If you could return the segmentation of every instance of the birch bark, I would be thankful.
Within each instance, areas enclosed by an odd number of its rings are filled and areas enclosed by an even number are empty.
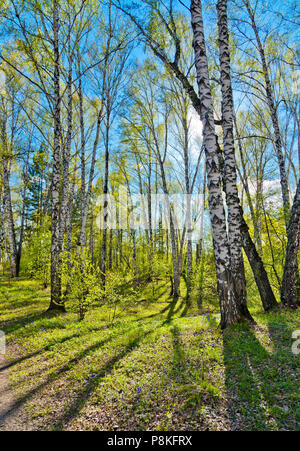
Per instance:
[[[57,0],[53,0],[53,43],[54,65],[53,84],[54,82],[54,132],[53,155],[52,178],[52,202],[51,225],[51,298],[49,310],[57,310],[64,311],[65,309],[61,299],[61,282],[62,260],[62,250],[59,239],[60,233],[60,185],[61,179],[60,175],[61,163],[61,105],[60,82],[60,62],[59,39],[59,6]]]
[[[201,117],[203,124],[203,137],[206,157],[207,177],[209,196],[210,215],[212,228],[216,270],[221,314],[221,326],[223,329],[230,325],[238,322],[242,320],[243,316],[236,301],[231,268],[230,254],[228,237],[226,227],[226,219],[222,195],[221,181],[214,121],[212,97],[211,95],[207,57],[202,14],[202,6],[200,0],[191,0],[191,6],[192,26],[194,34],[194,40],[193,44],[195,53],[195,61],[201,106]]]
[[[10,172],[8,159],[4,157],[3,164],[3,172],[2,177],[4,189],[4,200],[5,210],[7,225],[7,232],[9,247],[10,255],[11,273],[12,277],[17,277],[17,249],[15,229],[13,214],[11,198],[11,193],[9,180]]]
[[[222,107],[222,120],[224,151],[224,169],[226,200],[228,209],[228,234],[230,246],[231,260],[231,266],[233,277],[235,284],[236,302],[240,305],[243,313],[248,319],[253,320],[247,307],[247,297],[246,282],[242,250],[242,234],[241,232],[242,218],[241,208],[237,186],[237,176],[233,128],[234,114],[234,109],[231,79],[231,67],[229,45],[229,38],[227,12],[227,0],[218,0],[217,7],[219,48],[221,75]]]

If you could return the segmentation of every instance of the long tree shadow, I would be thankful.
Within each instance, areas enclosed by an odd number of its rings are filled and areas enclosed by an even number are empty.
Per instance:
[[[131,430],[130,427],[134,426],[135,430],[144,430],[147,428],[141,419],[141,411],[143,416],[152,417],[155,415],[155,409],[161,410],[163,407],[167,409],[167,405],[164,405],[163,394],[170,390],[174,389],[174,381],[176,386],[179,382],[187,385],[190,380],[189,369],[183,344],[182,343],[180,329],[176,326],[172,326],[169,330],[172,335],[172,343],[170,349],[171,355],[167,365],[160,369],[160,373],[159,384],[156,379],[154,383],[152,379],[148,386],[137,386],[137,391],[131,394],[130,402],[127,400],[126,408],[124,413],[125,419],[124,425]],[[129,348],[133,348],[148,335],[152,335],[153,331],[149,331],[131,344]],[[81,406],[71,418],[75,418],[88,399],[85,399]],[[160,391],[160,383],[163,383],[162,398],[156,396]],[[165,326],[166,322],[164,321],[154,330],[156,331]],[[102,381],[103,373],[96,383],[97,387]],[[67,426],[63,422],[59,424],[60,430]],[[90,391],[86,398],[90,398],[92,394]],[[131,420],[137,416],[139,417],[133,422]],[[115,364],[109,370],[113,371]],[[72,408],[69,408],[70,412],[72,412]],[[173,350],[173,358],[172,355],[172,348]],[[170,398],[168,396],[168,403]]]
[[[258,358],[265,365],[269,356],[257,340],[252,330],[245,326],[244,330],[240,330],[236,331],[232,330],[225,331],[223,337],[223,346],[225,370],[225,380],[228,402],[228,407],[231,425],[232,430],[252,429],[255,424],[255,429],[266,430],[266,422],[265,411],[262,406],[261,389],[259,386],[259,382],[255,376],[252,365],[253,357]]]
[[[167,313],[165,321],[164,320],[163,325],[170,324],[175,315],[184,307],[185,301],[181,299],[175,299],[171,301],[168,306],[163,309],[160,313],[160,314]]]
[[[51,348],[58,345],[58,344],[62,344],[75,338],[81,337],[81,333],[76,333],[69,336],[65,337],[64,336],[61,340],[56,339],[48,344],[42,348],[36,351],[21,357],[13,360],[1,367],[0,368],[0,372],[11,368],[18,364],[26,361],[31,359],[32,358],[36,357],[46,351],[47,351],[51,350]]]
[[[64,430],[65,426],[78,416],[78,415],[88,401],[99,385],[104,377],[111,373],[117,363],[124,358],[140,343],[141,337],[137,337],[127,345],[123,351],[116,356],[112,357],[106,364],[88,383],[85,387],[76,394],[75,398],[65,411],[63,415],[55,424],[53,428],[54,430],[59,431]],[[144,335],[145,336],[150,333],[150,331]]]
[[[165,325],[162,322],[158,328],[148,330],[141,334],[138,330],[138,336],[129,342],[125,349],[117,355],[109,359],[109,360],[101,370],[95,375],[93,377],[84,388],[77,393],[75,398],[66,410],[62,417],[54,425],[53,429],[59,431],[64,430],[67,424],[68,424],[77,417],[93,394],[101,383],[104,377],[112,373],[117,363],[129,355],[147,336],[152,334],[152,333]]]
[[[65,422],[75,418],[96,388],[98,384],[105,375],[113,370],[116,363],[122,359],[134,349],[143,338],[157,330],[152,328],[152,321],[144,325],[150,326],[149,330],[141,334],[138,327],[137,332],[138,336],[132,340],[130,342],[121,353],[111,358],[101,369],[97,375],[93,374],[91,379],[88,377],[89,383],[85,384],[83,389],[79,391],[70,407],[65,409],[65,413],[56,423],[54,428],[60,430]],[[125,337],[132,329],[132,321],[130,321],[127,328],[112,334],[104,340],[98,341],[90,346],[82,350],[62,366],[49,374],[46,379],[14,402],[14,404],[2,415],[1,422],[8,418],[16,411],[22,407],[22,406],[45,388],[59,379],[79,363],[83,359],[91,353],[95,352],[104,345],[115,339]],[[163,323],[159,326],[163,327]]]
[[[108,339],[94,344],[78,354],[55,372],[55,374],[50,374],[44,382],[38,385],[23,396],[15,401],[3,415],[1,418],[2,422],[7,419],[25,403],[47,386],[52,383],[72,368],[72,365],[76,364],[87,355],[91,352],[93,352],[106,343],[110,341],[109,337]]]
[[[57,313],[51,312],[43,312],[39,311],[38,313],[27,315],[22,316],[15,319],[14,320],[0,321],[0,327],[6,334],[7,335],[18,330],[19,329],[31,323],[39,320],[43,318],[50,319],[51,319],[56,316],[57,316]]]
[[[44,388],[57,380],[67,372],[72,369],[72,366],[77,364],[89,354],[96,351],[104,345],[118,337],[123,335],[131,329],[131,325],[129,324],[127,329],[123,329],[121,332],[113,333],[105,339],[97,342],[86,348],[77,353],[75,357],[71,358],[68,362],[47,377],[46,380],[32,389],[13,403],[2,416],[1,419],[3,421],[9,417],[25,403],[38,393]],[[46,351],[50,345],[47,345],[44,350]],[[36,354],[32,353],[36,355],[40,354],[39,350]],[[3,366],[0,370],[4,370]],[[34,357],[33,355],[27,358]],[[23,360],[27,359],[25,357]],[[16,365],[18,362],[15,362]],[[20,361],[22,362],[22,358]]]
[[[186,384],[190,382],[188,375],[188,369],[187,365],[185,352],[183,346],[180,334],[180,330],[177,326],[173,326],[170,330],[172,335],[173,353],[173,358],[171,370],[171,375],[177,380],[175,381],[182,384]]]
[[[184,301],[180,301],[175,299],[170,302],[161,310],[160,311],[144,317],[139,318],[133,321],[140,322],[141,322],[147,319],[152,319],[156,317],[159,317],[165,314],[166,314],[166,318],[164,322],[163,321],[163,325],[169,324],[173,318],[176,313],[178,313],[183,306],[184,305]]]
[[[209,418],[204,415],[199,415],[199,408],[209,406],[216,416],[220,404],[218,392],[213,380],[210,376],[210,372],[207,366],[206,358],[209,360],[205,344],[201,343],[202,352],[198,353],[196,361],[194,358],[190,359],[186,349],[186,345],[183,339],[183,333],[176,325],[171,328],[173,347],[173,356],[172,365],[170,369],[170,378],[174,379],[177,393],[176,396],[180,401],[179,408],[180,409],[179,416],[183,415],[187,418],[192,430],[209,430],[210,426]],[[214,320],[211,324],[215,326]]]
[[[55,338],[55,339],[51,341],[41,348],[33,352],[17,358],[4,365],[0,367],[0,372],[8,369],[13,367],[18,364],[24,362],[41,354],[46,351],[50,351],[52,348],[76,338],[82,337],[82,332],[77,332],[60,339]],[[43,318],[48,318],[50,319],[56,316],[60,315],[52,311],[43,313],[27,317],[28,321],[24,320],[20,326],[16,328],[14,324],[18,324],[17,320],[12,323],[14,323],[13,328],[11,331],[15,331],[24,326],[30,324]],[[121,322],[116,322],[109,325],[104,325],[100,327],[89,329],[88,334],[92,332],[99,332],[105,329],[110,329],[118,326]],[[57,329],[58,325],[52,324],[54,325],[43,325],[43,330],[53,329]],[[7,335],[9,334],[10,328],[3,328]],[[127,322],[130,323],[135,321],[135,320]]]
[[[289,354],[286,350],[282,357],[282,364],[289,367],[284,369],[279,365],[278,356],[278,351],[282,345],[282,341],[277,342],[274,352],[268,352],[256,336],[254,328],[245,325],[241,328],[225,331],[223,337],[223,346],[229,417],[231,422],[231,429],[236,430],[273,430],[285,428],[282,412],[285,410],[291,412],[295,411],[292,404],[293,395],[291,391],[295,390],[295,380],[291,380],[289,368],[290,364],[287,360]],[[283,410],[278,406],[283,404]]]
[[[292,335],[295,330],[300,330],[300,325],[299,321],[293,323],[291,317],[288,323],[284,314],[280,313],[275,317],[269,317],[267,321],[269,334],[273,347],[272,357],[273,361],[276,366],[276,374],[278,378],[277,389],[275,396],[275,402],[273,406],[274,413],[278,418],[278,422],[282,428],[290,430],[300,430],[300,412],[299,408],[300,394],[299,380],[300,378],[300,355],[293,354],[292,349],[293,342]]]

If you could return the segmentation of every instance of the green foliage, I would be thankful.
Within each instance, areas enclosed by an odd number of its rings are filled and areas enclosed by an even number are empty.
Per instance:
[[[44,226],[38,229],[31,237],[28,243],[24,260],[24,267],[25,273],[29,275],[31,278],[42,281],[44,287],[46,288],[50,282],[50,271],[51,255],[50,251],[51,245],[51,236],[50,231],[46,231]]]
[[[108,272],[105,279],[105,287],[103,290],[103,301],[105,308],[108,312],[108,321],[113,322],[122,312],[126,311],[130,311],[130,309],[136,305],[136,302],[138,291],[136,287],[132,286],[127,287],[126,281],[124,286],[124,278],[120,274],[113,272]]]
[[[89,256],[86,252],[84,255],[65,255],[63,268],[64,276],[64,283],[66,287],[64,296],[67,307],[72,311],[78,314],[79,320],[83,320],[87,312],[92,308],[101,306],[107,313],[108,317],[108,321],[114,321],[120,311],[130,308],[134,303],[137,296],[136,290],[132,286],[129,290],[124,287],[124,279],[119,273],[107,272],[104,283],[101,271],[98,266],[93,264]]]
[[[74,255],[66,254],[64,260],[63,271],[66,288],[64,297],[67,302],[70,309],[78,314],[79,320],[83,320],[88,310],[96,301],[100,301],[103,296],[103,292],[100,281],[101,273],[99,269],[93,265],[89,259],[88,255]]]

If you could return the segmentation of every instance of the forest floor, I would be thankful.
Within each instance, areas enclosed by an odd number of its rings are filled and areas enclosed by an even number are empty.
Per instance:
[[[276,312],[264,315],[258,308],[253,311],[257,324],[253,329],[244,324],[221,333],[218,326],[219,318],[216,312],[189,312],[181,299],[175,305],[169,298],[169,286],[162,281],[156,286],[154,298],[150,288],[146,287],[140,301],[116,317],[113,322],[108,321],[108,312],[103,308],[94,309],[87,314],[85,321],[78,322],[77,315],[71,312],[61,315],[45,313],[49,300],[49,291],[43,289],[37,281],[22,279],[16,281],[0,278],[0,329],[6,333],[7,353],[0,366],[0,430],[152,430],[169,431],[214,430],[300,430],[300,393],[299,380],[300,356],[292,353],[292,332],[300,328],[300,312]]]

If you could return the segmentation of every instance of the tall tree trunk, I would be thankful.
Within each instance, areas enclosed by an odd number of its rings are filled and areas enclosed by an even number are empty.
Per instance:
[[[17,277],[17,247],[15,229],[12,206],[10,184],[10,166],[11,164],[10,159],[11,151],[8,146],[7,125],[7,113],[5,110],[3,116],[1,119],[1,137],[3,153],[2,158],[2,179],[4,195],[4,216],[6,217],[7,225],[7,234],[9,247],[10,257],[10,265],[11,273],[12,277]],[[13,136],[11,140],[13,144]]]
[[[105,102],[107,74],[109,62],[109,56],[112,38],[111,21],[111,0],[109,6],[109,32],[106,45],[105,54],[103,74],[101,98],[101,105],[97,116],[95,140],[94,140],[91,164],[88,184],[87,191],[85,185],[85,141],[84,120],[83,103],[82,80],[81,81],[80,56],[79,59],[79,100],[80,122],[81,144],[81,224],[79,240],[79,244],[81,247],[82,252],[86,245],[86,227],[89,207],[92,190],[96,160],[96,156],[100,135],[100,128],[103,118]]]
[[[3,257],[3,253],[5,237],[4,228],[4,200],[2,188],[0,185],[0,261],[4,266]]]
[[[250,191],[248,180],[246,172],[246,166],[245,161],[244,150],[242,145],[241,138],[237,123],[236,117],[234,117],[235,128],[236,132],[237,139],[239,151],[241,164],[243,169],[243,175],[240,170],[239,174],[245,191],[248,204],[253,225],[254,229],[254,241],[261,251],[262,248],[260,228],[258,227],[257,216],[255,213]],[[238,167],[237,165],[237,169],[239,170]],[[262,252],[260,252],[261,256]]]
[[[200,232],[199,241],[197,244],[196,258],[196,262],[197,266],[200,264],[202,253],[203,245],[204,225],[205,201],[206,203],[206,164],[204,164],[203,184],[202,201],[200,215]]]
[[[286,257],[281,292],[281,300],[284,305],[291,308],[295,308],[300,305],[299,292],[299,288],[296,287],[297,275],[297,270],[298,266],[297,261],[300,237],[300,182],[299,180],[293,204],[289,226],[288,231],[288,241],[286,251]]]
[[[244,0],[244,3],[247,9],[251,22],[252,28],[254,32],[261,61],[265,82],[265,86],[267,101],[271,117],[271,119],[275,137],[275,146],[278,162],[280,173],[280,179],[286,225],[288,228],[290,209],[290,201],[288,181],[283,153],[282,141],[277,112],[275,103],[273,90],[270,78],[269,71],[264,49],[260,37],[255,18],[255,14],[252,10],[248,0]]]
[[[108,60],[109,41],[107,47],[104,70],[102,91],[101,100],[101,105],[97,115],[96,130],[92,154],[91,164],[87,189],[85,188],[86,176],[85,172],[86,168],[85,161],[85,140],[84,123],[83,100],[82,85],[80,76],[79,83],[79,100],[81,140],[81,224],[79,240],[79,244],[82,250],[86,247],[86,227],[90,202],[92,191],[96,160],[96,156],[100,137],[100,129],[103,118],[105,101],[104,103],[104,96],[106,84],[106,75]]]
[[[78,63],[79,81],[78,86],[79,108],[80,139],[81,140],[80,147],[80,168],[81,172],[80,201],[81,223],[79,238],[79,245],[84,249],[86,242],[86,232],[87,210],[86,203],[88,203],[86,197],[86,170],[85,139],[84,114],[83,101],[82,80],[80,60],[80,56],[78,56]]]
[[[224,151],[224,172],[226,199],[228,210],[228,230],[231,258],[231,266],[235,287],[236,301],[241,307],[244,316],[253,322],[253,320],[247,306],[247,297],[246,282],[242,250],[242,239],[241,228],[242,218],[241,209],[237,186],[237,175],[235,153],[233,128],[234,110],[233,97],[231,81],[231,67],[229,45],[229,38],[227,12],[227,0],[218,0],[217,7],[218,18],[219,48],[221,72],[222,112],[222,120]]]
[[[59,6],[57,0],[53,0],[53,40],[54,62],[54,78],[53,76],[54,85],[54,139],[52,175],[52,198],[51,233],[52,237],[51,242],[51,298],[49,310],[55,310],[64,311],[65,309],[61,296],[62,257],[62,250],[60,240],[60,194],[61,154],[61,105],[60,82],[60,62],[59,39]]]
[[[71,30],[69,29],[68,34],[68,62],[69,66],[68,70],[67,93],[68,98],[67,107],[67,134],[65,146],[63,146],[62,153],[63,184],[62,188],[59,233],[59,243],[60,251],[63,252],[64,237],[67,224],[67,220],[70,215],[69,208],[71,204],[69,196],[70,192],[70,179],[69,175],[70,169],[71,147],[72,141],[73,119],[73,96],[72,91],[73,67],[73,60],[71,48],[70,37]],[[69,19],[69,28],[71,27],[70,18]]]
[[[249,262],[257,285],[260,295],[264,310],[268,311],[277,306],[278,305],[269,281],[269,279],[262,260],[258,253],[255,245],[252,240],[250,235],[248,226],[242,217],[242,225],[243,247],[247,256]]]
[[[191,214],[192,216],[191,207],[191,196],[192,192],[189,173],[189,135],[187,115],[185,113],[183,118],[182,116],[182,121],[184,133],[184,146],[183,144],[184,152],[184,161],[185,177],[186,199],[187,203],[186,208],[186,218],[187,240],[187,277],[186,281],[187,285],[187,293],[186,297],[188,302],[190,300],[192,280],[192,242],[192,225]]]
[[[192,0],[191,4],[192,26],[194,34],[194,40],[193,44],[195,53],[195,61],[201,106],[201,117],[203,124],[203,137],[206,157],[207,177],[211,223],[212,228],[215,259],[221,315],[221,326],[223,329],[244,319],[244,316],[239,304],[237,303],[235,294],[231,268],[229,244],[226,226],[226,219],[222,195],[221,181],[214,121],[212,98],[210,88],[209,74],[202,14],[202,6],[200,0]]]
[[[113,250],[113,230],[111,229],[110,228],[109,245],[109,263],[108,267],[111,272],[112,268],[112,264],[113,258],[112,260]]]
[[[15,229],[12,207],[11,197],[11,193],[9,179],[9,164],[7,158],[4,158],[3,165],[3,172],[2,176],[4,189],[4,201],[7,225],[7,232],[9,247],[10,255],[10,259],[11,273],[12,277],[17,277],[18,273],[17,268],[17,247]]]
[[[164,191],[169,223],[170,229],[171,246],[172,252],[173,271],[173,275],[174,283],[172,292],[174,300],[178,299],[180,296],[180,267],[178,257],[178,247],[176,241],[176,236],[174,223],[172,210],[169,199],[169,195],[163,162],[159,154],[159,162],[162,179],[163,191]]]
[[[105,287],[106,273],[107,251],[107,236],[108,214],[108,193],[109,171],[109,139],[110,117],[110,108],[109,101],[108,99],[107,112],[107,116],[105,144],[105,165],[104,184],[103,193],[104,197],[103,216],[103,225],[102,242],[101,265],[101,278],[104,289]]]
[[[162,186],[165,197],[165,206],[167,210],[168,219],[170,228],[170,234],[172,255],[173,271],[173,276],[174,282],[172,292],[174,300],[177,300],[180,296],[180,285],[181,269],[180,258],[178,250],[178,243],[176,235],[173,212],[172,211],[172,207],[170,203],[169,193],[165,171],[164,165],[164,161],[167,150],[168,140],[168,113],[165,116],[165,139],[164,160],[161,155],[160,149],[155,130],[154,122],[153,121],[153,117],[151,118],[152,122],[152,132],[155,144],[156,154],[157,159],[159,164],[162,181]]]
[[[152,278],[153,255],[154,249],[153,233],[152,222],[153,224],[152,217],[152,203],[151,182],[152,168],[151,153],[151,149],[152,148],[148,147],[148,178],[147,191],[148,189],[147,195],[148,217],[149,237],[148,254],[149,274],[149,278]]]
[[[278,305],[275,297],[266,271],[262,260],[250,235],[249,228],[245,220],[243,215],[243,211],[241,209],[241,223],[242,243],[244,250],[246,254],[251,267],[262,302],[265,312],[270,310]],[[220,165],[222,175],[224,191],[225,193],[225,189],[224,170],[221,168],[224,168],[224,157],[220,148],[218,148]]]
[[[68,254],[71,252],[72,246],[72,223],[73,213],[74,203],[75,185],[76,181],[75,180],[75,175],[70,189],[70,191],[68,201],[68,205],[66,221],[66,245],[65,247]]]
[[[17,253],[17,259],[16,264],[17,276],[19,276],[21,259],[24,234],[25,223],[26,207],[26,196],[28,181],[28,176],[29,154],[30,154],[29,149],[28,149],[25,167],[24,178],[24,185],[22,199],[22,206],[21,219],[20,230],[18,246]]]
[[[139,191],[141,200],[142,213],[143,217],[143,223],[145,231],[147,243],[149,248],[150,243],[149,230],[149,222],[147,219],[146,208],[145,203],[145,199],[141,174],[140,167],[139,159],[137,154],[135,154],[137,172],[138,176],[139,187]]]

